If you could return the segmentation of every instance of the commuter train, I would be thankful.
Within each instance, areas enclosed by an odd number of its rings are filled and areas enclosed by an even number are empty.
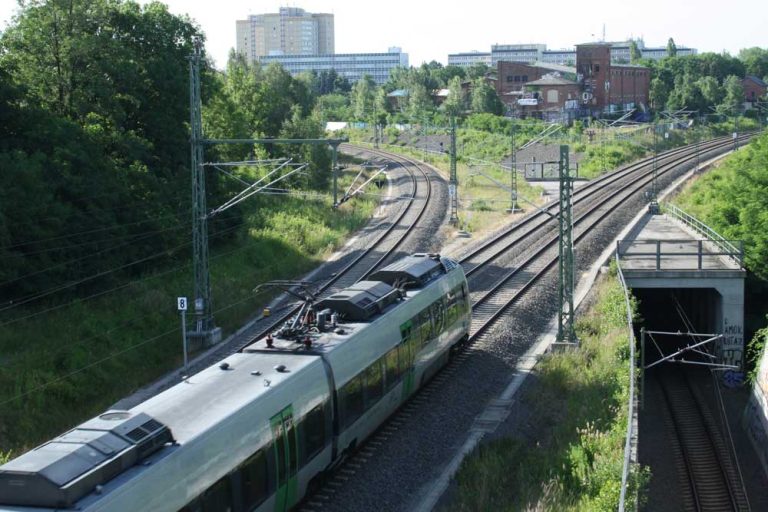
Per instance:
[[[436,255],[417,254],[405,258],[324,299],[308,299],[299,313],[284,325],[240,351],[129,410],[110,410],[0,467],[0,512],[49,512],[65,510],[124,512],[148,511],[195,512],[285,511],[296,505],[309,490],[402,404],[414,391],[447,362],[452,347],[468,336],[471,312],[466,277],[456,261]]]

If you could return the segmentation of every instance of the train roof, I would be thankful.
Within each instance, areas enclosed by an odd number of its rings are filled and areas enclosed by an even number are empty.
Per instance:
[[[295,354],[289,358],[279,353],[265,353],[257,355],[250,353],[234,353],[213,367],[208,368],[186,379],[181,383],[155,396],[130,410],[146,413],[168,425],[178,443],[183,444],[216,425],[248,404],[277,389],[283,383],[300,375],[300,371],[318,360],[317,354]]]

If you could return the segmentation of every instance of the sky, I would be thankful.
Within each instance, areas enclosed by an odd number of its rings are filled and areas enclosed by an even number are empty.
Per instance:
[[[190,15],[202,28],[207,38],[206,49],[220,67],[224,66],[230,49],[235,46],[235,20],[244,19],[250,14],[277,12],[280,6],[300,7],[310,12],[329,12],[335,15],[336,53],[386,52],[389,46],[399,46],[408,54],[411,66],[434,60],[446,64],[448,54],[475,50],[489,52],[491,44],[544,43],[550,49],[573,47],[577,43],[600,40],[605,26],[605,40],[625,40],[630,37],[643,37],[647,46],[665,46],[669,37],[673,37],[677,45],[697,48],[701,52],[708,51],[738,53],[739,49],[755,46],[768,47],[768,0],[731,0],[727,2],[708,0],[647,0],[637,1],[607,0],[577,1],[554,0],[535,2],[492,0],[451,1],[417,0],[387,0],[375,2],[363,0],[296,0],[291,2],[276,0],[165,0],[172,13]],[[17,0],[0,0],[0,30],[9,22],[16,10]]]

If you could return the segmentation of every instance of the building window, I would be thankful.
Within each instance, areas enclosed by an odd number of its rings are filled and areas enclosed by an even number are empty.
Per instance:
[[[555,89],[549,89],[551,90],[547,90],[546,99],[547,97],[547,103],[558,103],[559,99],[559,95],[557,90]]]
[[[599,64],[595,64],[594,69],[596,73],[600,71],[600,67]]]
[[[528,82],[528,77],[527,75],[523,75],[522,78],[522,82]]]

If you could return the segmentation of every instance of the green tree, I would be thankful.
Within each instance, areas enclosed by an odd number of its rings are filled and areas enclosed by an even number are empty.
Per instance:
[[[755,76],[761,78],[768,79],[768,49],[756,47],[746,49],[742,49],[739,53],[738,57],[744,64],[746,74]]]
[[[701,92],[706,107],[716,105],[723,101],[724,95],[725,94],[723,89],[720,85],[715,77],[709,76],[705,76],[700,78],[696,81],[696,85]]]
[[[366,74],[353,85],[351,93],[351,101],[353,109],[353,114],[356,120],[366,120],[370,115],[373,110],[373,103],[375,96],[375,84],[372,78]]]
[[[642,54],[635,40],[631,40],[629,45],[630,55],[630,63],[635,64],[642,59]]]
[[[447,97],[442,106],[446,113],[450,116],[458,116],[463,113],[466,107],[466,101],[464,91],[461,84],[461,78],[457,76],[451,79],[449,83],[449,92]]]
[[[667,49],[667,56],[670,57],[676,57],[677,53],[677,48],[673,38],[670,37],[668,41],[666,49]]]
[[[651,80],[649,93],[649,97],[652,107],[656,110],[663,110],[667,103],[670,91],[666,82],[661,77],[656,77]]]
[[[473,79],[477,78],[484,77],[490,72],[490,68],[486,64],[480,63],[475,63],[470,66],[467,70],[467,79]]]
[[[489,85],[485,78],[476,78],[473,82],[471,101],[471,106],[474,113],[489,113],[497,115],[503,115],[504,107],[493,87]]]
[[[433,106],[431,98],[426,88],[420,84],[414,84],[409,90],[408,113],[410,119],[415,120],[422,119],[425,115],[429,113]]]
[[[741,80],[739,77],[732,75],[727,77],[723,83],[723,88],[725,92],[725,96],[718,109],[720,111],[724,113],[729,111],[735,113],[740,108],[741,104],[744,100],[744,92]]]

